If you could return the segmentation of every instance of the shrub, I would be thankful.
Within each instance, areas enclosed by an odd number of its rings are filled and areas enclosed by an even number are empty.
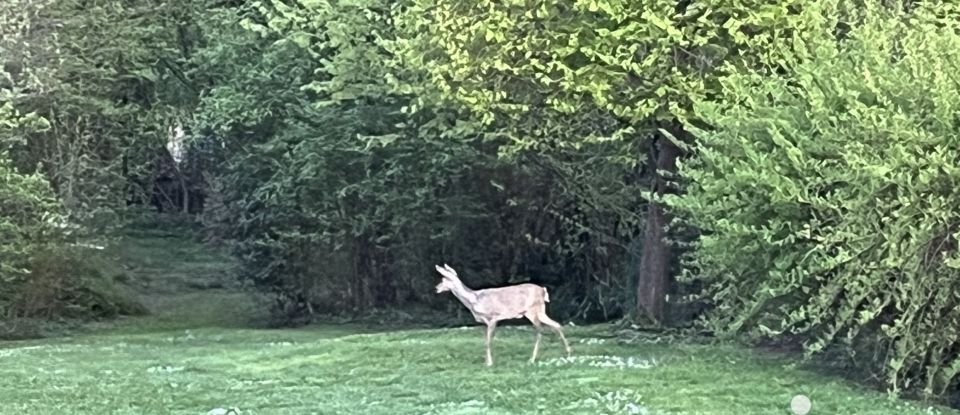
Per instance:
[[[0,254],[0,319],[5,321],[0,330],[0,337],[26,337],[40,332],[37,324],[50,319],[63,317],[74,318],[110,317],[122,314],[136,314],[145,312],[143,307],[119,291],[103,270],[109,269],[103,257],[80,251],[90,249],[69,244],[74,228],[67,226],[68,220],[62,212],[62,207],[46,179],[40,174],[22,174],[12,167],[9,158],[0,153]]]
[[[698,115],[710,126],[695,129],[700,139],[697,159],[681,169],[690,182],[687,194],[670,202],[705,232],[688,262],[688,278],[702,280],[714,308],[706,323],[716,331],[727,334],[742,333],[754,339],[797,339],[810,355],[828,350],[845,350],[854,362],[879,372],[894,392],[910,389],[936,395],[957,385],[960,361],[956,339],[960,333],[960,192],[960,163],[956,150],[960,133],[960,81],[953,75],[960,67],[960,22],[944,5],[905,12],[886,9],[873,0],[860,10],[839,10],[826,0],[822,20],[808,22],[812,29],[783,37],[777,52],[784,56],[778,76],[739,70],[722,79],[723,94],[698,102]]]
[[[17,293],[31,277],[30,263],[36,252],[46,247],[63,242],[64,234],[58,227],[58,223],[64,223],[64,217],[60,214],[61,207],[45,178],[38,174],[24,175],[17,172],[5,154],[0,154],[0,242],[0,303],[0,316],[8,316],[11,311],[9,307]]]
[[[31,276],[25,283],[14,298],[10,309],[14,317],[53,319],[62,317],[82,319],[97,318],[109,318],[121,315],[134,315],[146,313],[146,308],[119,289],[107,271],[113,267],[105,257],[87,252],[89,248],[62,246],[54,246],[36,253],[30,263]]]

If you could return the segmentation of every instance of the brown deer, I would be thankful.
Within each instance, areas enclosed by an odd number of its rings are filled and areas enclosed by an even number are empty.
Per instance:
[[[565,347],[567,356],[571,355],[571,349],[563,333],[562,326],[546,314],[546,304],[550,298],[545,287],[529,283],[487,289],[473,290],[463,284],[459,278],[457,272],[445,263],[443,267],[436,265],[436,269],[442,276],[441,282],[436,286],[436,292],[441,293],[449,291],[465,306],[469,309],[476,321],[486,325],[486,366],[492,366],[493,362],[491,346],[497,323],[502,320],[526,318],[533,324],[536,330],[536,338],[530,363],[534,362],[538,354],[542,333],[542,324],[549,326],[558,333]]]

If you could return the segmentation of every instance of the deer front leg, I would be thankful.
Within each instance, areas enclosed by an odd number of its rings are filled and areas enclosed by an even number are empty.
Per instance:
[[[566,352],[568,358],[572,352],[568,342],[564,335],[561,325],[547,316],[545,312],[542,312],[538,317],[540,321],[555,330],[561,339],[564,345]]]
[[[532,356],[530,359],[529,363],[534,363],[538,355],[539,348],[542,336],[542,332],[539,326],[536,329],[536,337]]]
[[[486,366],[493,366],[493,359],[492,355],[491,346],[494,334],[496,327],[496,321],[487,322],[486,339],[485,343],[486,347]]]
[[[539,347],[541,342],[542,336],[542,325],[539,319],[537,314],[527,314],[526,316],[529,321],[533,324],[536,334],[535,335],[535,343],[533,349],[533,353],[530,359],[529,363],[534,363],[538,355]]]

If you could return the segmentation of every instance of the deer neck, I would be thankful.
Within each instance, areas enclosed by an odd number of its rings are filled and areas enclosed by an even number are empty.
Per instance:
[[[451,289],[452,294],[471,311],[473,310],[478,300],[478,297],[475,291],[467,287],[461,281],[456,281],[456,282]]]

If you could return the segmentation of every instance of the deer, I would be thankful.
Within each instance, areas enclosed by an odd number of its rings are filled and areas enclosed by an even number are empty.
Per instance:
[[[542,334],[542,325],[548,325],[558,334],[564,345],[567,357],[571,355],[571,349],[564,335],[561,325],[549,317],[546,312],[546,303],[550,302],[547,289],[539,285],[528,283],[476,290],[470,289],[460,279],[456,271],[445,263],[443,267],[435,265],[436,270],[442,275],[441,281],[436,286],[436,294],[451,292],[471,313],[476,321],[486,325],[485,349],[486,353],[485,366],[493,366],[491,346],[498,321],[525,318],[532,323],[536,330],[536,338],[530,363],[534,363],[538,355]]]

